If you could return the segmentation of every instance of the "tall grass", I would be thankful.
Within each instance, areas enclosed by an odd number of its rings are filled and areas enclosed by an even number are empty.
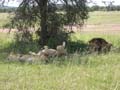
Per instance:
[[[62,64],[61,65],[57,64],[51,64],[43,65],[45,64],[38,65],[18,64],[20,63],[1,64],[0,66],[1,72],[0,70],[1,75],[0,80],[0,89],[3,90],[26,90],[30,89],[28,90],[119,90],[120,88],[120,83],[119,85],[120,77],[119,79],[120,74],[119,72],[120,68],[120,64],[119,59],[120,59],[119,54],[110,54],[108,55],[94,56],[80,57],[80,58],[75,56],[73,60],[72,58],[72,63]],[[78,64],[77,60],[80,61],[84,62],[84,60],[87,60],[87,63],[84,63]]]
[[[119,52],[111,52],[107,54],[99,54],[101,55],[93,54],[79,54],[82,52],[71,54],[70,53],[69,57],[65,57],[52,59],[52,62],[51,62],[47,64],[40,63],[34,64],[15,62],[8,62],[6,61],[7,53],[5,52],[0,52],[0,90],[120,90],[120,57]],[[75,41],[78,42],[73,48],[77,46],[78,47],[81,42],[86,44],[88,40],[89,40],[94,37],[101,37],[112,43],[116,47],[120,47],[119,41],[120,37],[119,35],[112,35],[92,34],[74,34],[76,35],[72,35],[71,39],[75,42]],[[6,35],[7,34],[2,34],[0,40],[0,45],[1,45],[0,49],[9,48],[11,48],[10,45],[12,42],[12,36]]]

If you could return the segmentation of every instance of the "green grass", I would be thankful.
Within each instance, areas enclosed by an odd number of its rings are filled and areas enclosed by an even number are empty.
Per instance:
[[[87,24],[120,24],[120,20],[119,15],[120,17],[120,12],[118,11],[102,12],[103,11],[94,11],[96,12],[91,12],[89,13],[89,17],[87,21]]]
[[[0,28],[4,28],[2,27],[4,26],[8,23],[9,23],[11,15],[10,17],[10,14],[6,13],[0,13]]]
[[[73,56],[59,59],[55,59],[53,63],[43,64],[33,64],[14,62],[10,62],[6,61],[7,56],[8,52],[0,52],[0,90],[120,90],[120,56],[119,52],[111,52],[107,54],[95,55],[97,54],[88,55],[82,54],[84,55],[74,54]],[[97,36],[98,37],[102,37],[113,43],[116,47],[120,47],[120,35],[113,35],[91,34],[76,34],[72,36],[72,40],[75,41],[83,41],[85,44],[90,39]],[[11,35],[1,34],[0,39],[0,45],[1,45],[0,49],[2,49],[11,46],[8,44],[11,44],[12,40],[11,41],[12,36]]]
[[[71,37],[71,40],[74,41],[79,41],[80,40],[85,42],[86,43],[92,38],[96,37],[100,37],[105,39],[109,42],[113,44],[114,46],[119,47],[120,47],[120,35],[119,34],[115,35],[117,34],[110,34],[110,35],[106,33],[105,35],[105,33],[101,34],[97,33],[90,33],[88,34],[82,33],[78,34],[76,34]]]
[[[99,24],[97,25],[102,24],[120,24],[120,20],[119,15],[120,17],[120,12],[118,11],[112,11],[108,12],[100,11],[94,11],[96,12],[91,12],[89,13],[89,17],[86,23],[89,24]],[[1,20],[0,24],[0,28],[1,28],[10,21],[10,18],[8,13],[0,13],[0,22]]]
[[[0,82],[0,89],[3,90],[119,90],[120,88],[120,82],[119,84],[120,78],[119,79],[120,73],[119,74],[120,69],[120,65],[119,61],[120,57],[116,59],[112,59],[110,58],[115,58],[119,56],[114,54],[112,56],[110,55],[104,56],[106,55],[100,56],[93,57],[95,58],[94,60],[92,56],[88,58],[89,62],[85,65],[84,64],[76,65],[69,64],[65,66],[59,66],[59,67],[53,64],[45,65],[31,65],[23,64],[25,65],[17,64],[13,64],[15,63],[9,64],[4,64],[0,65],[0,70],[1,68],[0,75],[1,73]]]

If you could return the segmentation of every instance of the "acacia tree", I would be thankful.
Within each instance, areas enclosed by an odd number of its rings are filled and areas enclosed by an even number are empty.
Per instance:
[[[21,0],[21,3],[17,9],[16,13],[15,14],[15,18],[14,16],[13,22],[14,22],[16,27],[21,31],[23,30],[28,34],[27,30],[30,26],[31,27],[37,26],[38,27],[37,32],[37,33],[39,37],[39,42],[42,46],[43,45],[47,44],[49,38],[52,37],[55,39],[55,36],[57,36],[63,28],[64,25],[72,24],[76,23],[75,24],[83,25],[84,24],[84,20],[87,19],[88,15],[87,4],[86,6],[87,1],[85,0]],[[58,11],[58,8],[60,4],[63,9],[60,11]],[[11,0],[7,0],[9,1]],[[26,37],[26,34],[25,35]]]

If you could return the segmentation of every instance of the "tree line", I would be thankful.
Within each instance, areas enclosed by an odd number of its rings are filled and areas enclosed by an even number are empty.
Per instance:
[[[16,7],[0,7],[0,13],[8,13],[15,12],[16,11]]]
[[[116,5],[108,6],[101,6],[95,5],[91,7],[88,7],[88,11],[120,11],[120,5],[114,6]]]
[[[89,12],[94,11],[120,11],[120,5],[114,6],[116,5],[110,6],[103,6],[93,5],[95,6],[88,7],[88,11],[91,11]],[[8,13],[15,12],[17,8],[15,7],[0,7],[0,13]],[[63,5],[59,4],[57,6],[57,10],[59,11],[63,11],[65,9]]]

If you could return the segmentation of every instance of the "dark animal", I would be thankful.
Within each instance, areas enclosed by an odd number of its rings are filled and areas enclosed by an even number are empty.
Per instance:
[[[110,51],[112,44],[106,41],[105,39],[101,38],[95,38],[91,39],[88,43],[89,44],[89,48],[90,52],[96,52],[100,53],[101,52],[105,52],[105,53],[109,51]]]

